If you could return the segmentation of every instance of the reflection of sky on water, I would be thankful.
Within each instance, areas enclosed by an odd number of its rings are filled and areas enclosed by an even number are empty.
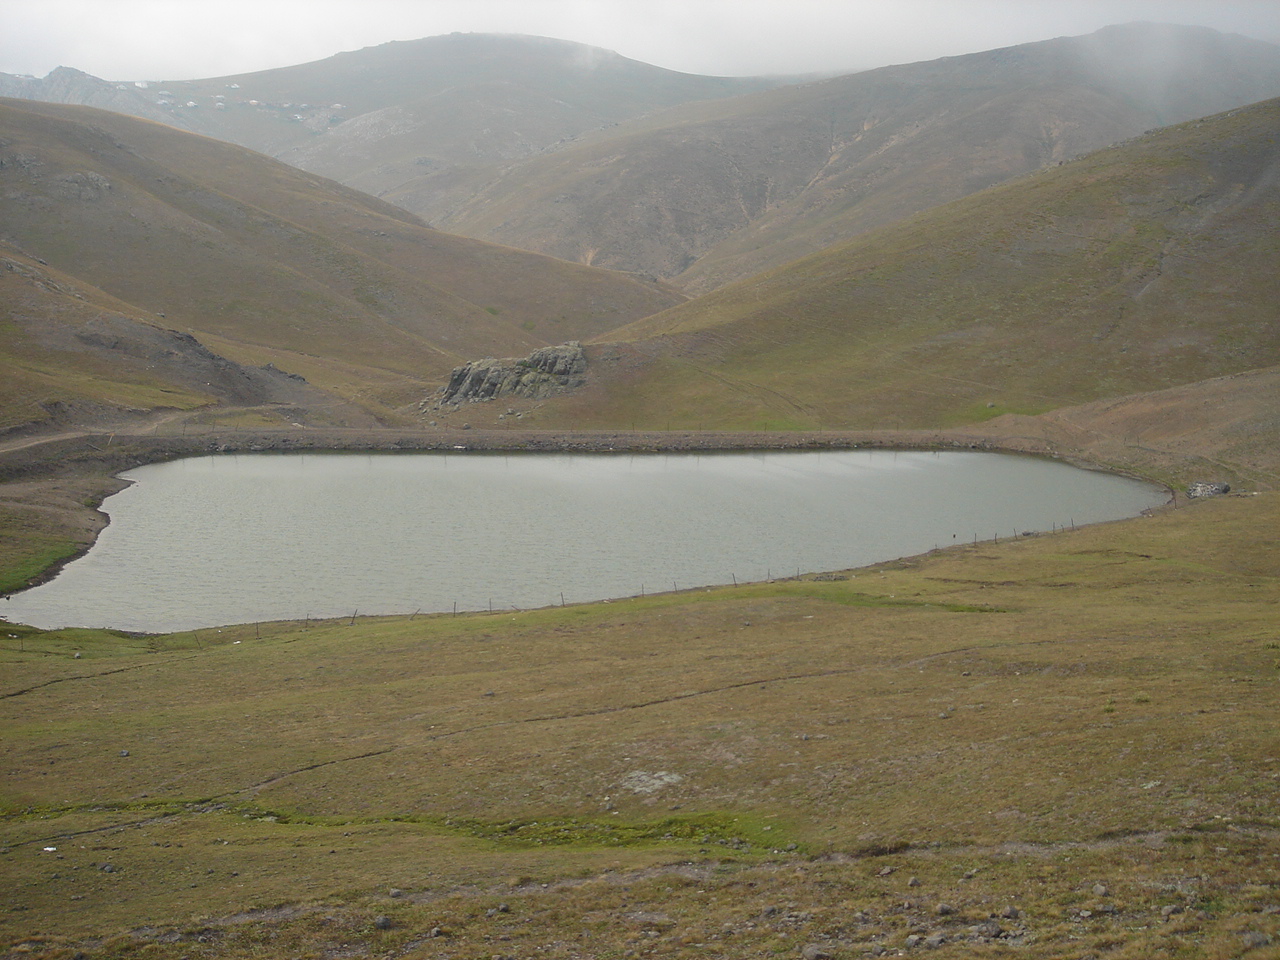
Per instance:
[[[1148,485],[1038,459],[963,452],[827,451],[697,455],[245,455],[199,458],[143,467],[125,474],[136,483],[106,503],[113,520],[89,555],[71,564],[55,581],[13,598],[3,611],[10,619],[42,626],[85,625],[154,631],[271,619],[430,611],[541,606],[639,593],[855,566],[924,551],[938,545],[1129,516],[1164,501],[1162,492]]]

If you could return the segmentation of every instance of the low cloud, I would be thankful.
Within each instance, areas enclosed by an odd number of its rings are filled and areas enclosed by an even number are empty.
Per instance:
[[[517,33],[556,37],[610,49],[628,57],[687,72],[728,75],[829,72],[928,59],[1066,35],[1088,33],[1110,23],[1147,20],[1204,25],[1273,42],[1280,41],[1280,5],[1269,0],[1080,0],[1069,4],[1015,0],[755,0],[258,0],[228,0],[212,6],[162,0],[43,0],[39,3],[8,5],[0,48],[0,71],[43,75],[58,65],[72,66],[112,80],[194,78],[239,73],[312,61],[344,50],[459,31]]]

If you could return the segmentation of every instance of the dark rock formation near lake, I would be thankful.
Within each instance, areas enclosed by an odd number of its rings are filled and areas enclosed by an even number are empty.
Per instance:
[[[586,358],[579,341],[572,341],[566,344],[537,349],[527,357],[500,359],[488,358],[471,362],[453,370],[448,383],[442,390],[437,406],[492,400],[505,396],[541,399],[579,387],[585,382]]]

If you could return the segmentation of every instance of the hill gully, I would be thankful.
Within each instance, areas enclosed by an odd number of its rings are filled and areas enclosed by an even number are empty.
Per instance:
[[[963,542],[1009,537],[1137,515],[1166,501],[1166,491],[1151,484],[1032,457],[990,453],[862,450],[691,454],[244,454],[201,457],[139,467],[122,475],[133,483],[103,505],[112,521],[88,554],[70,564],[54,580],[11,598],[2,611],[9,620],[42,627],[95,626],[149,632],[268,620],[528,608],[852,568]]]

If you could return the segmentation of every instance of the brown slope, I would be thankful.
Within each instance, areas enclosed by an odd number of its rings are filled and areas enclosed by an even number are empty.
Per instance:
[[[1041,440],[1048,449],[1068,451],[1148,476],[1225,481],[1243,489],[1280,489],[1280,367],[1268,367],[1151,392],[1097,401],[1032,417],[1009,414],[981,426],[982,434],[1005,441],[1024,439]]]
[[[548,38],[510,35],[455,34],[379,45],[304,64],[246,74],[199,80],[167,80],[139,85],[110,83],[64,67],[42,79],[0,76],[0,95],[97,106],[153,119],[256,149],[376,195],[396,195],[396,201],[428,219],[438,216],[509,163],[535,155],[587,133],[654,110],[689,101],[724,97],[783,84],[783,79],[721,78],[684,74],[635,61],[603,49]]]
[[[305,79],[300,68],[290,68],[289,88],[304,92],[321,84],[349,105],[351,90],[363,90],[369,72],[387,75],[377,98],[358,99],[342,112],[342,122],[310,123],[312,135],[290,147],[270,151],[281,159],[383,197],[434,222],[447,215],[507,167],[651,111],[691,101],[714,100],[783,84],[783,78],[722,78],[683,74],[635,61],[606,50],[543,37],[478,34],[437,37],[373,48],[321,61]],[[257,77],[241,79],[240,97],[257,86]]]
[[[238,364],[209,350],[193,336],[138,317],[136,308],[4,245],[0,245],[0,303],[4,304],[6,322],[0,330],[0,432],[9,435],[35,429],[122,426],[151,410],[184,410],[216,404],[257,409],[328,424],[372,425],[370,414],[270,365],[260,367]]]
[[[762,271],[922,210],[1157,127],[1280,95],[1280,47],[1202,29],[1136,24],[1097,33],[875,71],[714,103],[691,105],[626,125],[579,145],[514,167],[497,183],[439,225],[447,229],[534,249],[572,260],[671,277],[695,294]]]
[[[633,363],[596,364],[596,388],[560,412],[574,422],[744,426],[936,427],[976,422],[1009,411],[1032,412],[1205,379],[1280,363],[1280,269],[1274,225],[1280,221],[1280,99],[1185,124],[929,211],[756,279],[733,285],[618,332],[630,341],[613,349]]]
[[[224,354],[259,365],[270,358],[350,397],[378,387],[366,398],[378,409],[407,402],[462,357],[493,353],[504,355],[604,330],[677,301],[675,294],[621,275],[575,267],[549,258],[441,234],[402,210],[232,145],[181,133],[165,126],[84,108],[0,101],[0,223],[14,248],[129,305],[136,317],[191,332]]]

